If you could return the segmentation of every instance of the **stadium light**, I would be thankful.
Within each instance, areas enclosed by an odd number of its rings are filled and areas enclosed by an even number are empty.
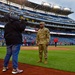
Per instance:
[[[71,11],[71,8],[64,8],[65,11]]]
[[[41,5],[47,6],[51,6],[52,5],[46,2],[44,2],[42,1]]]
[[[54,5],[53,8],[56,9],[61,9],[61,7],[57,5]]]

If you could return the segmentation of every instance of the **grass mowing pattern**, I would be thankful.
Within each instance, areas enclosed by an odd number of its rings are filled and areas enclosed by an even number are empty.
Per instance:
[[[38,55],[38,51],[30,50],[21,50],[19,56],[19,62],[23,63],[27,63],[28,64],[40,66],[50,68],[54,68],[55,69],[68,71],[73,72],[75,72],[75,49],[74,51],[75,47],[75,46],[65,46],[63,47],[68,47],[72,50],[66,50],[68,51],[64,50],[66,51],[60,50],[55,50],[57,51],[54,50],[48,51],[48,64],[45,65],[44,63],[37,63],[38,59],[39,61]],[[0,47],[0,59],[3,59],[5,55],[6,50],[5,49],[7,48],[3,47]],[[44,62],[44,59],[43,60]]]

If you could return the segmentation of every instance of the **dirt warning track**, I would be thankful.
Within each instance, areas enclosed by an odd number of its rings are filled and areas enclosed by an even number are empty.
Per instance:
[[[71,49],[67,47],[63,47],[59,46],[57,47],[51,46],[50,46],[49,45],[48,50],[69,50]],[[23,46],[22,45],[21,50],[38,50],[38,47],[36,46]]]
[[[19,63],[19,68],[24,70],[24,72],[20,74],[16,74],[19,75],[75,75],[75,73],[63,71],[53,69],[40,67],[38,66],[31,66],[33,65]],[[11,73],[12,69],[12,63],[10,61],[9,66],[9,70],[6,72],[2,72],[3,62],[3,60],[0,60],[0,75],[14,75]]]

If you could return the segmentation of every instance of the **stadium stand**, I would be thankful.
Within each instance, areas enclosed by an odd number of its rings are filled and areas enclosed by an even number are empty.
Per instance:
[[[7,22],[3,19],[5,18],[3,18],[6,13],[10,13],[14,15],[21,16],[21,15],[25,17],[28,23],[28,25],[26,25],[26,32],[23,32],[23,41],[26,40],[26,45],[32,45],[32,43],[33,41],[35,46],[36,34],[36,33],[39,28],[39,22],[44,21],[46,23],[46,27],[49,28],[51,36],[50,46],[51,45],[53,45],[54,44],[53,39],[56,37],[58,37],[59,41],[58,40],[58,45],[71,45],[75,44],[75,38],[74,40],[75,34],[75,21],[67,16],[72,13],[73,13],[72,11],[68,11],[67,9],[67,11],[59,9],[61,10],[58,10],[57,8],[57,11],[55,11],[56,9],[50,7],[41,5],[27,1],[25,5],[25,8],[21,8],[20,10],[19,5],[20,7],[20,3],[18,3],[19,6],[16,6],[12,5],[12,3],[10,5],[6,3],[4,3],[0,1],[0,36],[3,36],[1,37],[3,38],[0,37],[0,40],[3,40],[4,27]],[[38,6],[37,9],[34,9],[34,7],[35,7]],[[13,2],[15,1],[11,1]],[[32,5],[33,3],[33,7]],[[46,8],[48,9],[45,9]],[[49,10],[50,9],[52,10]],[[38,10],[40,11],[37,11]],[[42,11],[44,12],[41,12]]]

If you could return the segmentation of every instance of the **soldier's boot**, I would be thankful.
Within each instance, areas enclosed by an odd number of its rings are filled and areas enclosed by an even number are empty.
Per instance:
[[[37,63],[41,63],[42,61],[42,59],[41,58],[38,62],[37,60]]]
[[[44,64],[45,64],[49,63],[47,61],[47,57],[44,62]]]

